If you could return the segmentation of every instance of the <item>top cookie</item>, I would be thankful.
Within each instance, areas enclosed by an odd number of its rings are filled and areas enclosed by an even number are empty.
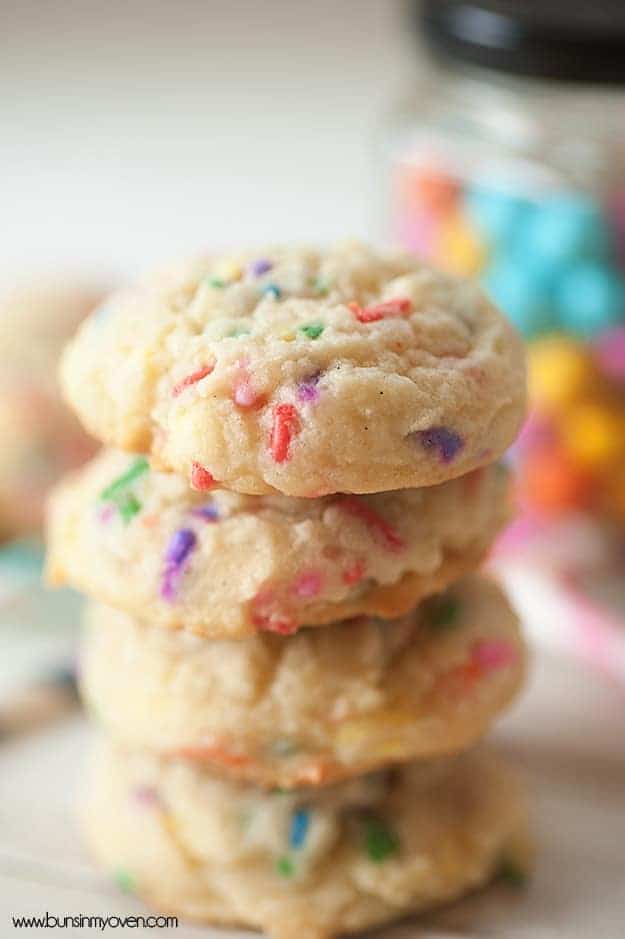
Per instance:
[[[281,248],[193,262],[151,277],[135,289],[116,295],[85,323],[65,353],[62,375],[66,396],[91,432],[110,445],[149,453],[158,465],[185,475],[196,490],[219,486],[250,494],[278,492],[297,497],[313,497],[336,492],[363,493],[437,484],[495,460],[516,436],[523,414],[526,389],[521,339],[475,285],[426,268],[405,253],[380,253],[360,244],[345,244],[324,252],[301,248]]]

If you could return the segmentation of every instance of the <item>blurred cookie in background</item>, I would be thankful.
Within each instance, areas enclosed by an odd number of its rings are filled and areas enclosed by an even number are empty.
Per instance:
[[[0,373],[0,539],[5,540],[16,536],[38,535],[41,527],[43,503],[50,485],[67,470],[78,465],[94,452],[95,446],[62,403],[57,386],[57,360],[63,345],[78,323],[100,299],[103,291],[96,285],[78,279],[45,276],[25,283],[0,286],[0,355],[3,364]]]

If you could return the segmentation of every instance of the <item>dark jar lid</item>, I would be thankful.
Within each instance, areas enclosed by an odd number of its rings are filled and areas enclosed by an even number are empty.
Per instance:
[[[429,47],[435,52],[455,60],[511,74],[593,84],[625,84],[625,0],[498,0],[423,0],[415,4],[416,19]]]

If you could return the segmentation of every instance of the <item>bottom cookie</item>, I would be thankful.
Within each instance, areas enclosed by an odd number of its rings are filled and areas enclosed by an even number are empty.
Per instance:
[[[263,930],[274,939],[319,939],[363,929],[432,907],[479,887],[516,856],[525,829],[523,802],[515,776],[484,752],[473,752],[452,760],[414,764],[312,791],[266,792],[246,784],[220,780],[192,766],[104,742],[97,755],[83,824],[93,853],[125,889],[133,890],[161,911],[212,923],[245,925]]]

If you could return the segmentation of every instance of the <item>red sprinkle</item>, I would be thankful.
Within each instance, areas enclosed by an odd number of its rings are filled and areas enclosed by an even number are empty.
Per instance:
[[[353,585],[359,582],[363,578],[365,570],[365,563],[363,559],[359,559],[350,567],[345,569],[342,575],[343,582],[347,585]]]
[[[177,397],[182,391],[196,383],[213,372],[215,365],[213,364],[203,366],[196,371],[187,376],[173,386],[172,391],[172,396]]]
[[[278,464],[287,460],[289,456],[289,448],[293,437],[299,432],[300,426],[298,411],[292,404],[280,404],[275,407],[273,413],[273,422],[270,437],[270,447],[273,458]]]
[[[363,501],[354,496],[346,496],[339,500],[338,505],[351,515],[361,520],[373,534],[378,536],[387,549],[394,552],[402,551],[405,547],[405,542],[392,526],[373,509]]]
[[[296,621],[289,613],[282,609],[275,596],[274,590],[270,588],[264,588],[259,591],[251,601],[251,615],[252,623],[261,631],[273,632],[283,635],[291,635],[297,631],[298,625]]]
[[[369,323],[388,318],[400,316],[408,314],[411,310],[412,305],[410,298],[396,298],[366,307],[361,307],[358,303],[354,302],[347,304],[360,323]]]
[[[214,478],[211,473],[197,462],[192,463],[190,482],[192,490],[201,491],[206,491],[216,488],[219,484]]]

